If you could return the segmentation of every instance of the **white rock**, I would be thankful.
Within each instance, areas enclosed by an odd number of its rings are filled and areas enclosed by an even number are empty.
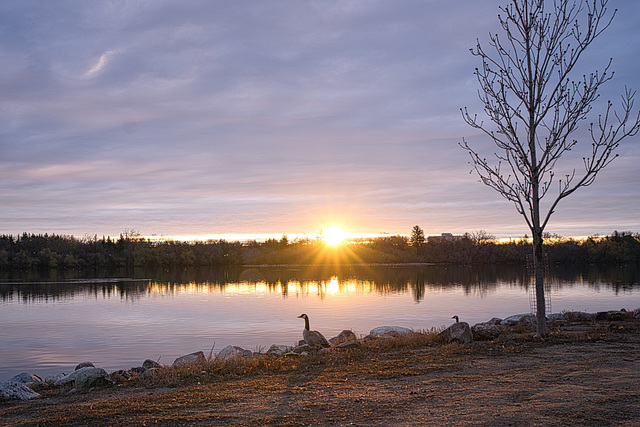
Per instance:
[[[499,336],[505,328],[505,326],[501,326],[499,323],[495,323],[492,319],[490,321],[473,325],[471,328],[472,333],[475,340],[491,340]]]
[[[87,390],[91,388],[109,385],[112,385],[113,383],[106,371],[102,368],[90,367],[81,368],[75,378],[75,388],[79,391]]]
[[[271,355],[278,356],[282,356],[286,354],[291,351],[292,351],[293,348],[289,346],[285,345],[279,345],[273,344],[267,351],[266,353]]]
[[[56,386],[60,386],[71,382],[74,382],[78,374],[84,371],[85,370],[95,369],[96,368],[89,367],[85,367],[74,371],[71,373],[62,377],[54,382],[55,387]]]
[[[198,362],[202,362],[206,361],[203,351],[199,351],[193,353],[182,356],[175,359],[172,366],[181,366],[192,363]]]
[[[253,352],[244,349],[240,347],[228,345],[221,350],[218,354],[217,357],[222,360],[228,360],[232,359],[236,357],[253,357]]]
[[[356,341],[357,337],[353,331],[349,330],[343,330],[339,335],[328,340],[331,345],[335,346],[345,342],[352,341]]]
[[[370,338],[375,338],[381,336],[395,336],[403,334],[412,333],[411,329],[406,328],[398,326],[383,326],[372,329],[370,332],[369,335]]]
[[[0,384],[0,398],[9,400],[10,399],[27,400],[37,398],[41,396],[29,388],[24,384],[20,382],[15,382],[7,381]]]

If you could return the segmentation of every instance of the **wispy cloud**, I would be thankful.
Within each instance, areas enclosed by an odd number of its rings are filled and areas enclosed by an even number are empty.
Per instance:
[[[85,78],[92,78],[99,74],[104,68],[107,64],[109,60],[115,52],[111,50],[107,50],[97,59],[93,65],[84,75]]]

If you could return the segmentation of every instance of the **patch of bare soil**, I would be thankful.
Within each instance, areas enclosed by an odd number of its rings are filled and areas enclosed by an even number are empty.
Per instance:
[[[489,342],[475,342],[471,344],[370,349],[366,347],[339,354],[309,358],[292,364],[290,368],[256,374],[219,376],[173,388],[136,384],[124,387],[96,390],[83,394],[59,393],[31,401],[13,401],[0,403],[0,426],[107,425],[143,426],[148,425],[283,425],[385,425],[485,425],[489,426],[620,425],[640,425],[640,325],[635,321],[620,323],[610,322],[586,325],[570,325],[555,331],[545,340],[536,339],[531,333],[514,334]]]

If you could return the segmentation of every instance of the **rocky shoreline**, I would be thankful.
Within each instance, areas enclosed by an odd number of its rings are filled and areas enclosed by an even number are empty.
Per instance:
[[[410,329],[398,326],[383,326],[372,329],[366,337],[358,338],[351,330],[346,330],[329,340],[331,348],[314,349],[302,340],[296,347],[274,344],[264,353],[250,351],[237,346],[228,345],[214,356],[210,353],[208,359],[203,351],[198,351],[179,357],[169,366],[162,366],[158,362],[148,359],[139,366],[128,369],[121,369],[110,373],[90,362],[80,362],[70,374],[61,373],[50,375],[43,379],[32,373],[20,373],[0,384],[0,400],[28,400],[42,397],[36,390],[46,387],[51,388],[69,389],[67,393],[86,393],[97,389],[124,384],[134,379],[152,378],[159,369],[170,367],[177,368],[214,359],[221,362],[231,361],[238,358],[248,359],[257,357],[284,358],[301,358],[326,354],[333,351],[342,351],[361,347],[364,342],[379,339],[398,338],[414,332]],[[501,334],[515,331],[530,332],[535,330],[535,314],[519,314],[502,319],[496,318],[471,326],[467,323],[457,321],[442,331],[434,331],[438,343],[444,344],[455,342],[466,344],[476,341],[489,341],[498,338]],[[595,313],[575,312],[554,313],[547,317],[550,328],[575,323],[585,323],[605,321],[616,322],[635,321],[640,320],[640,308],[631,311],[625,309]]]

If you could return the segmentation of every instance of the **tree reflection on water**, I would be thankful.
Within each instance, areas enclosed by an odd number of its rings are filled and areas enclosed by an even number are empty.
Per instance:
[[[0,274],[0,297],[4,302],[19,300],[24,303],[54,301],[80,295],[131,300],[150,294],[170,295],[180,292],[224,292],[241,286],[245,293],[259,288],[271,293],[279,293],[286,298],[292,291],[306,293],[317,293],[321,299],[327,291],[344,293],[373,292],[381,294],[411,293],[416,302],[422,301],[427,290],[442,290],[461,289],[466,294],[474,293],[485,294],[503,285],[528,291],[531,282],[529,272],[522,266],[399,265],[317,265],[313,266],[260,267],[229,269],[213,269],[203,268],[92,272],[74,271],[30,272],[13,272]],[[609,289],[617,293],[639,290],[640,266],[634,265],[612,266],[582,265],[550,266],[548,281],[553,289],[561,289],[566,286],[584,286],[596,289]]]

